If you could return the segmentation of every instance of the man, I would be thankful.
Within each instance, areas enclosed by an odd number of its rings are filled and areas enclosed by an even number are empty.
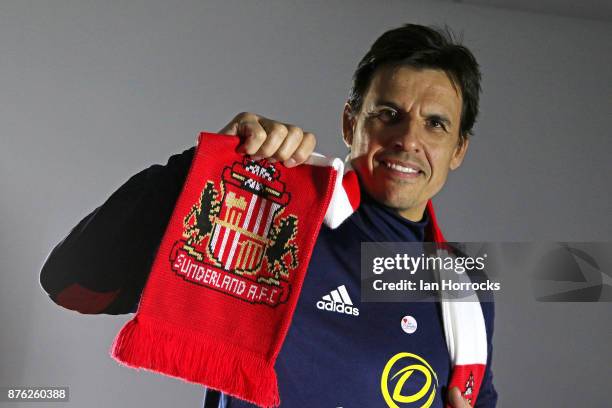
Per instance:
[[[366,407],[386,405],[381,393],[381,371],[395,354],[406,351],[432,369],[426,382],[416,374],[406,377],[391,406],[443,406],[445,402],[456,408],[471,406],[458,389],[447,390],[451,366],[438,302],[393,303],[360,302],[360,243],[364,241],[429,241],[433,214],[427,210],[427,202],[442,188],[450,171],[459,168],[465,156],[478,109],[480,74],[476,59],[465,47],[455,44],[448,32],[411,24],[384,33],[360,62],[354,76],[353,86],[343,113],[343,138],[350,151],[349,159],[358,176],[363,198],[357,211],[335,231],[323,226],[317,240],[289,331],[276,363],[282,406]],[[195,147],[171,157],[166,166],[154,165],[133,176],[102,205],[82,220],[50,254],[41,272],[41,284],[57,304],[85,313],[121,314],[134,311],[168,220],[185,179]],[[316,136],[295,126],[279,122],[251,113],[239,113],[220,133],[241,136],[240,152],[256,158],[269,157],[291,167],[303,163],[314,150]],[[485,376],[475,407],[494,407],[497,399],[491,372],[493,304],[482,303],[488,342],[488,358]],[[212,391],[205,398],[205,406],[245,407],[251,405]],[[332,297],[353,311],[345,314],[324,305]],[[408,316],[417,323],[418,330],[401,330],[400,321]],[[436,396],[426,401],[423,395]]]

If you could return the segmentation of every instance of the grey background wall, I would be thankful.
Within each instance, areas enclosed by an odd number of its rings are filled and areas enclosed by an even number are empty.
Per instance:
[[[387,29],[404,23],[447,24],[460,33],[480,61],[484,75],[481,115],[467,160],[435,200],[443,229],[450,240],[530,241],[534,240],[611,241],[610,186],[612,139],[609,131],[612,75],[612,27],[610,22],[530,13],[449,2],[397,1],[274,1],[258,2],[57,0],[53,1],[1,1],[0,7],[0,385],[70,385],[72,406],[105,407],[197,407],[203,394],[200,387],[153,374],[141,373],[118,366],[107,354],[114,336],[130,316],[85,316],[59,308],[48,299],[38,284],[39,271],[49,251],[70,229],[133,174],[191,146],[200,130],[218,131],[236,112],[247,110],[299,125],[318,134],[318,151],[332,155],[346,154],[340,139],[340,115],[355,64],[375,38]],[[498,304],[493,368],[502,406],[609,406],[612,353],[612,304],[542,304],[526,299],[522,302]]]

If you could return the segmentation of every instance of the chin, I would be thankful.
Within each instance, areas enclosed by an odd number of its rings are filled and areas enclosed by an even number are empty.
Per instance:
[[[387,190],[385,191],[380,191],[376,194],[372,194],[376,201],[388,207],[399,211],[403,210],[408,209],[414,206],[416,201],[411,197],[405,194],[401,196],[401,193]]]

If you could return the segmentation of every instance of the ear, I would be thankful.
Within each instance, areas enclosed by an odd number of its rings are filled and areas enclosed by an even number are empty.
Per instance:
[[[343,139],[346,145],[346,146],[350,148],[353,142],[354,122],[355,120],[350,106],[347,101],[347,103],[345,103],[342,118]]]
[[[462,143],[458,143],[454,150],[453,155],[450,162],[450,169],[453,170],[457,169],[462,163],[468,149],[469,143],[469,138],[465,137]]]

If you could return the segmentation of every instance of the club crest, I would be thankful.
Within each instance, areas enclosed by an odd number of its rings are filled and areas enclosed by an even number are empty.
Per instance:
[[[466,381],[464,388],[462,392],[462,396],[467,400],[469,404],[472,404],[473,393],[474,383],[474,376],[472,372],[471,371],[469,377]]]
[[[280,179],[280,170],[267,160],[254,161],[244,156],[242,162],[237,161],[223,169],[219,190],[213,181],[208,181],[202,190],[199,199],[184,216],[182,239],[175,242],[170,258],[172,270],[187,281],[206,286],[253,303],[261,303],[274,306],[287,300],[290,290],[290,275],[298,265],[298,249],[295,240],[298,229],[298,217],[292,214],[284,215],[286,207],[290,200],[291,194],[285,190],[285,185]]]

